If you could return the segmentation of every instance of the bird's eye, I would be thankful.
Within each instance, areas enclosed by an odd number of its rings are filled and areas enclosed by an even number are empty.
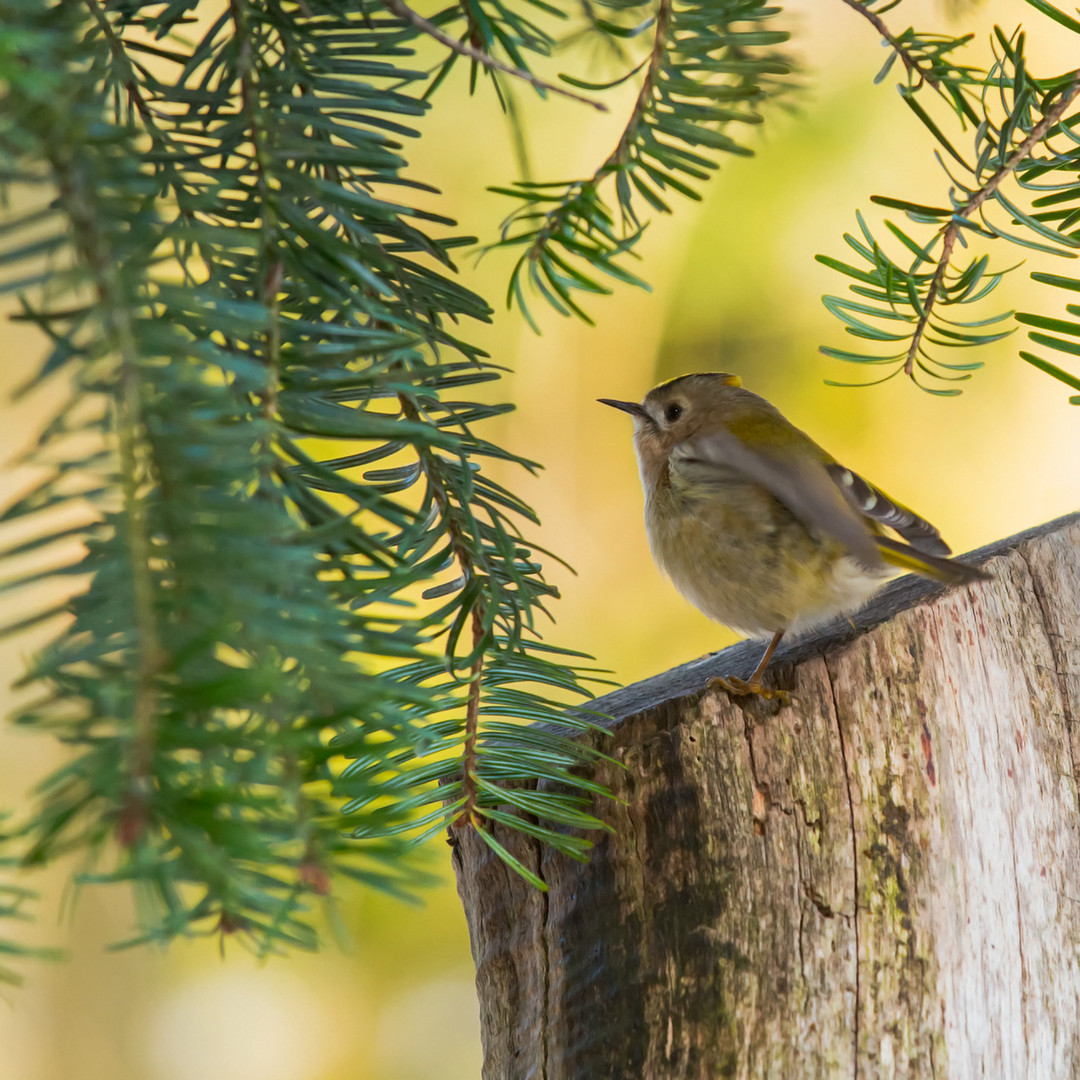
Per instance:
[[[665,410],[665,419],[670,423],[677,421],[684,411],[683,406],[676,403],[670,403]]]

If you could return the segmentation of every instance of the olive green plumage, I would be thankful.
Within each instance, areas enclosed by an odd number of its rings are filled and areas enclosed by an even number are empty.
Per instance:
[[[897,567],[954,585],[987,577],[983,571],[947,557],[949,549],[934,526],[840,464],[764,399],[742,388],[737,377],[719,372],[683,376],[654,388],[641,403],[601,399],[635,417],[634,441],[644,490],[647,534],[654,558],[684,596],[708,616],[750,635],[774,635],[774,646],[785,631],[805,628],[859,607]],[[752,680],[743,686],[760,693],[760,675],[771,649]],[[895,531],[901,540],[884,535],[886,528]]]

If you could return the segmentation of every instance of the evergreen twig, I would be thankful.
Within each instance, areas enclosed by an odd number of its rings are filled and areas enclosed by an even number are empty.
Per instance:
[[[970,179],[959,179],[950,171],[949,206],[932,206],[894,197],[872,196],[872,202],[903,211],[913,222],[936,227],[928,241],[910,235],[890,220],[884,225],[911,257],[906,266],[895,261],[859,214],[860,237],[845,235],[845,242],[859,255],[859,266],[830,257],[818,256],[819,261],[852,279],[851,296],[825,296],[824,302],[854,338],[884,344],[890,351],[883,353],[822,347],[823,354],[849,362],[887,366],[886,380],[902,372],[930,393],[954,395],[960,390],[923,383],[922,376],[953,382],[968,379],[982,361],[945,362],[942,350],[983,346],[1006,337],[1011,331],[1002,324],[1013,315],[1007,311],[968,321],[944,318],[942,309],[978,303],[998,286],[1006,271],[989,271],[987,255],[972,256],[962,268],[953,270],[958,249],[970,237],[1003,238],[1012,243],[1054,255],[1069,254],[1080,245],[1080,238],[1066,227],[1076,218],[1065,203],[1077,193],[1059,178],[1075,166],[1076,150],[1061,149],[1061,143],[1075,143],[1074,120],[1065,115],[1080,93],[1080,80],[1075,71],[1055,78],[1036,78],[1027,68],[1022,31],[1010,37],[994,29],[995,63],[988,72],[957,64],[948,55],[971,37],[950,39],[908,30],[894,41],[921,49],[920,56],[932,58],[940,95],[952,104],[962,127],[974,127],[973,165],[956,149],[945,132],[915,98],[916,86],[901,87],[901,96],[941,148]],[[1022,190],[1050,190],[1036,197],[1029,211],[1004,194],[1003,182],[1012,178]],[[987,212],[994,203],[1004,212],[1005,224]],[[1038,341],[1045,321],[1032,317],[1041,328],[1033,333]],[[1064,224],[1056,230],[1048,223],[1059,220]],[[1043,2],[1032,4],[1045,14]],[[1064,342],[1051,347],[1072,348]]]
[[[977,212],[999,187],[1028,157],[1032,150],[1060,120],[1080,92],[1080,77],[1061,96],[1058,101],[1031,130],[1019,146],[995,172],[962,204],[955,209],[951,220],[941,233],[942,249],[921,309],[904,362],[904,371],[909,377],[914,375],[916,358],[939,296],[942,284],[949,267],[954,247],[962,228],[961,222]]]
[[[535,329],[525,293],[525,282],[559,312],[591,321],[578,299],[581,294],[601,295],[611,291],[598,275],[629,284],[645,284],[624,265],[644,230],[640,208],[642,204],[662,213],[670,212],[666,199],[669,190],[694,199],[700,198],[691,183],[705,181],[718,165],[708,152],[746,155],[751,152],[727,133],[735,124],[760,124],[759,105],[780,89],[791,65],[771,48],[787,40],[787,33],[759,26],[778,12],[758,0],[659,0],[637,29],[653,30],[648,56],[606,87],[612,87],[643,71],[641,86],[616,146],[586,178],[560,183],[521,182],[509,188],[491,188],[520,202],[502,223],[500,240],[490,247],[523,250],[512,271],[507,302],[516,302]],[[622,227],[600,192],[607,181],[613,184]]]
[[[550,92],[590,106],[601,112],[609,111],[607,105],[600,101],[584,96],[542,79],[526,69],[510,65],[464,41],[456,39],[442,31],[438,26],[423,17],[401,0],[379,0],[387,9],[455,53],[465,57],[493,71],[499,72],[528,83],[539,91]]]
[[[898,38],[890,30],[880,15],[873,11],[870,6],[871,0],[841,0],[849,7],[857,12],[874,26],[883,40],[889,44],[899,58],[910,75],[916,77],[919,82],[925,82],[935,89],[939,89],[939,81],[932,73],[928,65],[924,66],[916,55]]]

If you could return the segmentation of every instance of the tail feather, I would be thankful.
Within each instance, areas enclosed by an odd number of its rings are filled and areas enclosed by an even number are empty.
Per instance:
[[[974,581],[991,579],[992,575],[981,569],[956,559],[939,557],[920,551],[905,543],[888,537],[876,536],[875,540],[885,563],[951,585],[967,584]]]

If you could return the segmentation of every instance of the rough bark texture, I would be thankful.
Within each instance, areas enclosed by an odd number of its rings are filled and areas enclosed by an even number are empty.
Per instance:
[[[506,832],[499,838],[548,883],[546,894],[527,886],[466,832],[454,855],[477,969],[487,1080],[600,1080],[833,1077],[1058,1080],[1080,1076],[1080,820],[1076,798],[1080,696],[1080,516],[1073,516],[976,553],[995,580],[947,593],[912,578],[895,582],[857,619],[796,643],[779,654],[769,677],[794,695],[787,707],[703,690],[712,674],[748,674],[760,646],[739,645],[601,699],[613,719],[603,747],[626,767],[599,770],[620,800],[597,807],[615,831],[598,839],[591,862],[583,866]]]

